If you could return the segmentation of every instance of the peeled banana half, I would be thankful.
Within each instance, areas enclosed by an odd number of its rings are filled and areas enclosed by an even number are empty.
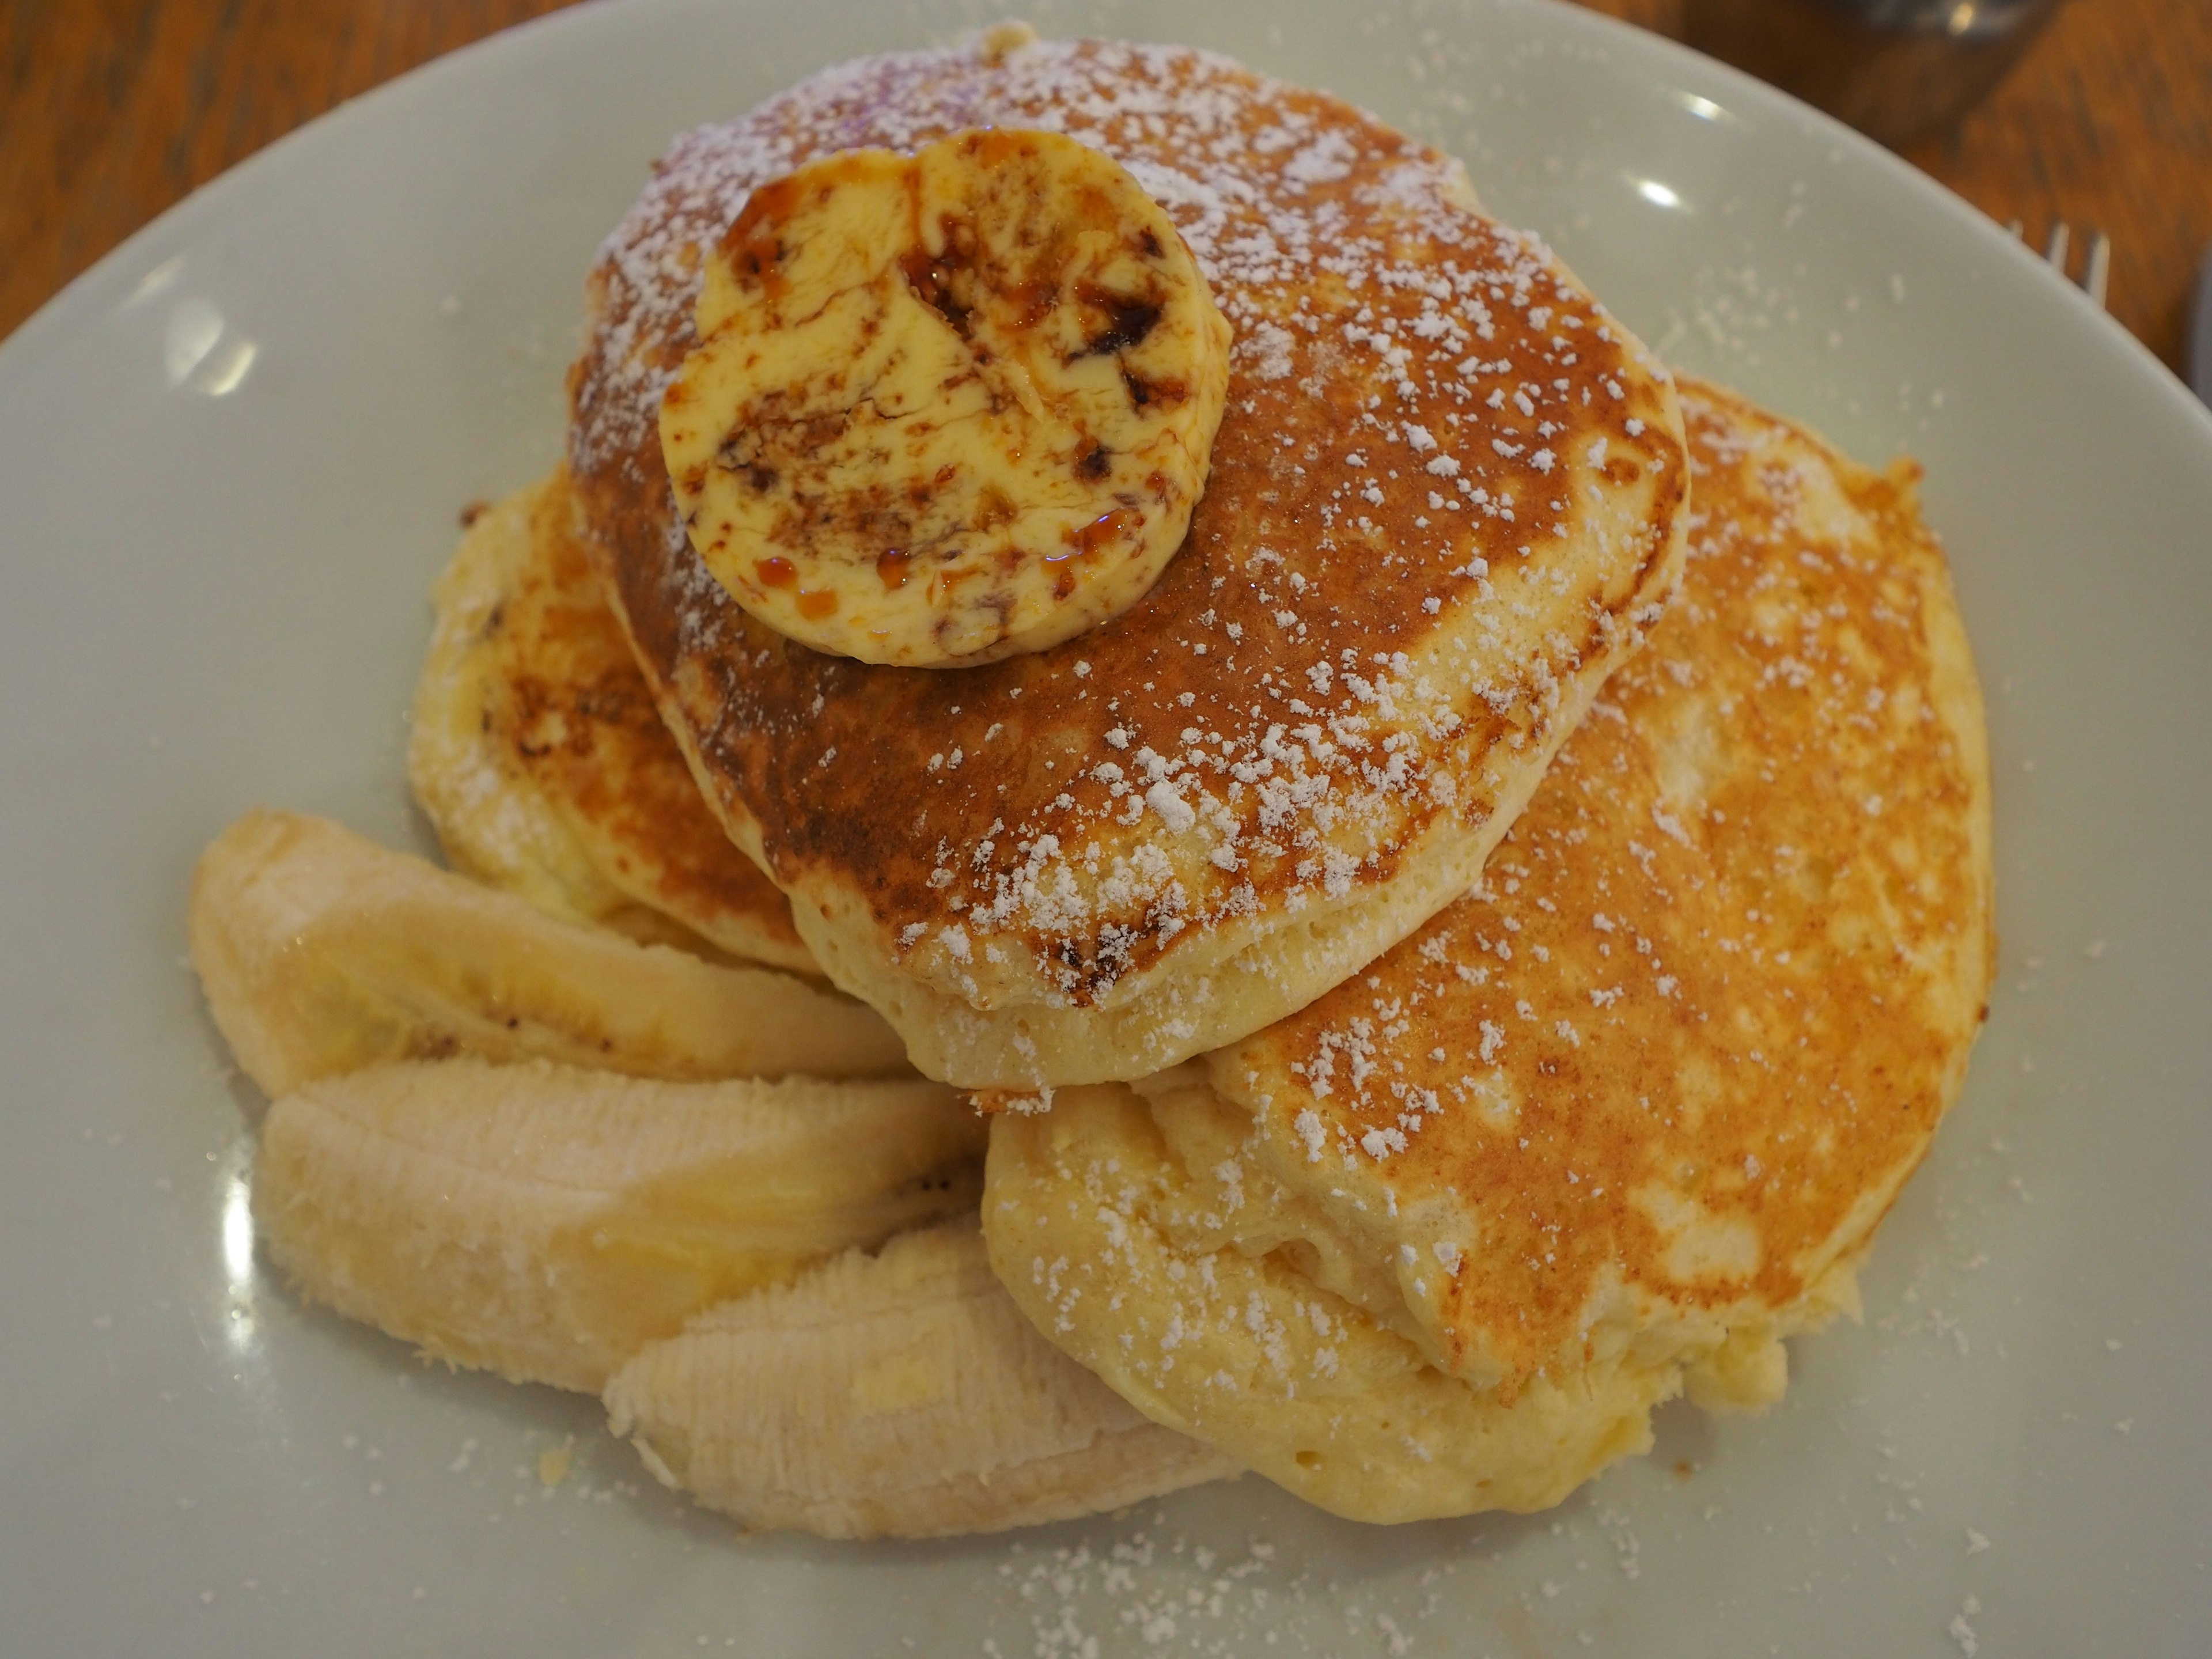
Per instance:
[[[903,1046],[887,1024],[863,1005],[776,970],[722,965],[550,915],[525,901],[382,848],[325,819],[256,811],[241,818],[206,849],[195,878],[189,928],[191,953],[215,1018],[243,1067],[270,1097],[378,1061],[467,1051],[500,1060],[538,1057],[641,1076],[676,1079],[795,1075],[842,1079],[907,1073]]]
[[[954,1091],[921,1081],[733,1080],[678,1084],[537,1062],[505,1066],[465,1058],[381,1064],[313,1083],[274,1103],[263,1126],[253,1194],[258,1228],[273,1259],[307,1295],[416,1344],[433,1357],[525,1381],[597,1392],[620,1364],[647,1343],[675,1335],[692,1314],[748,1291],[787,1279],[810,1262],[975,1206],[983,1136],[978,1116]]]
[[[922,1537],[1003,1529],[1095,1513],[1236,1473],[1236,1466],[1211,1448],[1152,1423],[1036,1333],[994,1277],[973,1215],[896,1237],[876,1255],[854,1251],[817,1267],[787,1286],[726,1303],[694,1318],[680,1335],[645,1347],[617,1374],[605,1394],[613,1431],[633,1438],[659,1478],[756,1528],[795,1528],[832,1538]]]

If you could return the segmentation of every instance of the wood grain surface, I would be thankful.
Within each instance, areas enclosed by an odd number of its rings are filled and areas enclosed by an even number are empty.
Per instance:
[[[3,337],[102,253],[195,187],[320,112],[437,55],[568,3],[568,0],[0,0],[0,309]],[[2053,222],[2107,231],[2116,246],[2109,304],[2116,315],[2171,365],[2179,361],[2191,281],[2212,238],[2212,0],[2073,0],[2000,88],[1954,130],[1908,150],[1910,160],[1998,220],[2021,219],[2038,241]],[[1663,33],[1680,33],[1682,0],[1590,0],[1595,8]]]

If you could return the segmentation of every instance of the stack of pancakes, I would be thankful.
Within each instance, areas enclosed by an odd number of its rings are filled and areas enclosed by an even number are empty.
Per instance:
[[[1001,31],[978,46],[840,65],[732,123],[680,139],[599,259],[566,466],[477,522],[445,580],[411,754],[416,791],[459,869],[589,928],[829,982],[890,1023],[915,1068],[994,1110],[977,1235],[937,1228],[963,1298],[1013,1325],[961,1387],[1056,1425],[995,1508],[990,1449],[878,1435],[871,1480],[900,1492],[945,1475],[916,1460],[974,1455],[950,1510],[865,1493],[808,1507],[788,1428],[730,1404],[778,1315],[773,1288],[700,1312],[608,1401],[656,1470],[750,1521],[848,1533],[983,1528],[1079,1512],[1247,1468],[1339,1514],[1378,1522],[1552,1504],[1610,1460],[1649,1446],[1651,1408],[1684,1389],[1710,1407],[1765,1406],[1783,1391],[1785,1339],[1856,1308],[1855,1268],[1960,1084],[1992,969],[1989,789],[1978,691],[1939,549],[1917,515],[1910,468],[1875,476],[1728,392],[1675,380],[1534,240],[1487,220],[1456,165],[1340,103],[1185,49],[1038,41]],[[704,570],[675,510],[656,433],[659,397],[690,350],[701,260],[755,188],[836,149],[914,145],[987,125],[1060,130],[1115,156],[1169,212],[1236,332],[1228,404],[1189,537],[1151,592],[1117,618],[1050,649],[946,672],[867,665],[808,651],[748,617]],[[866,1437],[914,1402],[878,1365],[805,1405],[808,1435]],[[837,1268],[880,1324],[921,1260],[913,1232]]]

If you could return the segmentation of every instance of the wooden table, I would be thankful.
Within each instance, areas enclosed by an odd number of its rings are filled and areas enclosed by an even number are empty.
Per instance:
[[[183,195],[296,125],[391,76],[505,26],[557,9],[569,0],[0,0],[0,336],[4,336],[92,261]],[[2108,231],[2116,246],[2109,301],[2112,312],[2171,365],[2179,361],[2192,276],[2212,237],[2212,3],[2205,0],[2073,0],[2002,87],[1954,132],[1915,147],[1909,158],[1998,220],[2021,219],[2034,240],[2054,221]],[[1681,0],[1590,0],[1601,9],[1664,33],[1678,30]]]

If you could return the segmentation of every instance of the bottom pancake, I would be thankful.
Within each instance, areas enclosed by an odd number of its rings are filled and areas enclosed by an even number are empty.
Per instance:
[[[1684,1389],[1708,1407],[1761,1407],[1781,1395],[1788,1371],[1782,1340],[1856,1307],[1854,1269],[1962,1081],[1993,965],[1987,761],[1979,697],[1939,548],[1917,519],[1909,471],[1879,477],[1723,391],[1684,385],[1695,483],[1690,555],[1680,599],[1565,749],[1474,891],[1347,983],[1255,1036],[1139,1085],[1061,1091],[1048,1112],[994,1123],[984,1209],[994,1267],[1038,1328],[1156,1421],[1201,1439],[1330,1510],[1376,1522],[1552,1504],[1611,1460],[1649,1446],[1650,1407]]]
[[[571,919],[611,926],[637,938],[819,975],[793,927],[787,899],[726,838],[702,799],[573,532],[567,474],[560,471],[484,510],[472,523],[434,591],[439,619],[416,693],[408,762],[414,790],[456,868]]]

